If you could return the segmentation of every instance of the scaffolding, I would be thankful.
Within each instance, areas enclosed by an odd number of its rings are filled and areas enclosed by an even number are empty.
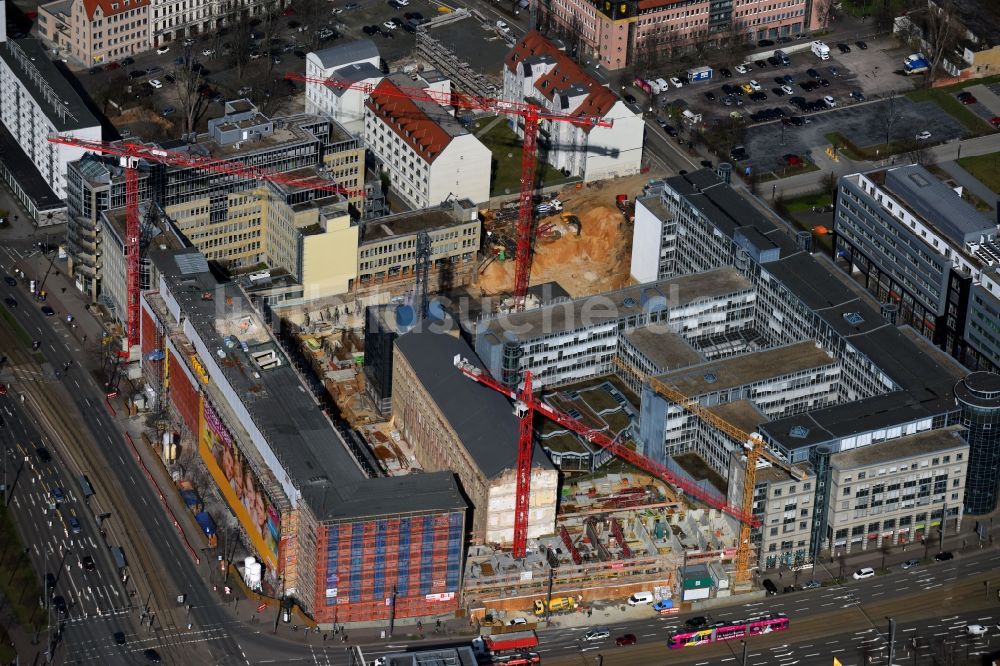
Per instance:
[[[450,79],[457,87],[470,94],[485,97],[496,97],[499,91],[495,83],[488,77],[472,69],[467,62],[459,58],[455,52],[445,46],[438,40],[430,36],[425,28],[420,28],[416,36],[416,53]]]

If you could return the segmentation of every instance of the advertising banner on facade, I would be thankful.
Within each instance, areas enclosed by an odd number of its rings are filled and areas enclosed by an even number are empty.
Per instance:
[[[204,403],[203,457],[223,491],[227,499],[260,552],[261,557],[274,567],[278,560],[280,533],[280,516],[265,493],[251,467],[233,440],[232,436],[207,399]],[[222,489],[223,481],[227,487]]]

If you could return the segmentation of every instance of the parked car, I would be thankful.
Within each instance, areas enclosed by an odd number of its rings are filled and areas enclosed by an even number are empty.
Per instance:
[[[844,43],[839,43],[835,46],[840,50],[841,54],[851,53],[851,47]]]
[[[154,89],[159,89],[163,87],[163,86],[162,82],[157,79],[153,79],[148,81],[148,85]]]
[[[157,48],[157,50],[156,51],[158,55],[162,55],[168,53],[170,50],[170,46],[164,46]]]
[[[783,158],[786,164],[786,165],[794,167],[796,166],[800,166],[803,164],[802,160],[798,155],[792,154],[784,154]]]
[[[495,24],[496,28],[502,33],[506,34],[510,32],[510,28],[507,23],[501,20],[497,20]]]
[[[762,584],[768,596],[777,595],[777,587],[771,579],[763,579]]]
[[[865,567],[855,571],[851,576],[856,580],[861,580],[873,577],[875,576],[875,570],[870,567]]]
[[[995,128],[1000,128],[1000,116],[996,117],[995,117],[990,120],[990,124]]]
[[[385,21],[382,25],[384,27],[389,30],[393,30],[397,27],[394,21],[390,19],[390,20]]]
[[[960,102],[964,105],[969,105],[974,104],[978,102],[977,98],[971,95],[960,99]]]
[[[147,76],[146,72],[141,70],[132,70],[128,72],[128,78],[131,80],[135,80]]]
[[[772,46],[774,46],[775,42],[769,39],[762,39],[758,41],[757,46],[761,48]]]
[[[915,134],[915,139],[919,141],[931,139],[932,133],[929,131],[924,130]]]
[[[867,50],[868,46],[867,46],[866,42],[860,40],[855,42],[856,46],[860,49],[863,50]]]
[[[832,96],[828,95],[823,97],[822,101],[828,108],[832,108],[836,106],[836,101]]]
[[[670,84],[674,86],[675,88],[679,88],[683,87],[683,83],[679,78],[675,76],[676,77],[671,77],[669,80]]]
[[[653,610],[658,613],[664,613],[669,612],[674,610],[674,606],[671,600],[661,600],[654,603],[652,607]]]
[[[954,556],[951,552],[943,551],[935,554],[934,559],[939,562],[953,560]]]
[[[749,72],[751,68],[747,63],[736,65],[735,70],[738,74],[745,74]]]
[[[716,96],[714,92],[708,91],[704,93],[704,97],[709,101],[713,101],[713,103],[716,99]]]
[[[817,79],[820,78],[820,74],[817,70],[813,68],[810,68],[806,70],[806,75],[813,79]]]
[[[865,101],[865,96],[862,91],[858,90],[854,90],[850,93],[850,97],[860,102]]]
[[[730,78],[732,77],[732,73],[729,69],[725,68],[720,68],[719,71],[720,76],[724,78]]]
[[[783,79],[784,84],[788,85],[792,85],[794,82],[793,76],[787,74],[782,77]]]
[[[783,93],[787,95],[791,95],[793,94],[793,90],[790,86],[786,84],[787,85],[782,85],[780,88]]]
[[[134,64],[135,63],[135,59],[131,57],[127,57],[121,60],[121,65],[124,66],[130,66]]]

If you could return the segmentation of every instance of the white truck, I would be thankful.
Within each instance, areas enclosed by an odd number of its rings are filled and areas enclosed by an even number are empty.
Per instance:
[[[830,56],[830,48],[823,42],[818,40],[812,42],[811,47],[812,53],[822,60],[828,60]]]

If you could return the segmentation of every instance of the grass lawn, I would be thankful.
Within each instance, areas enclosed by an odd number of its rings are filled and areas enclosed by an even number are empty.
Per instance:
[[[963,157],[958,160],[958,164],[967,171],[996,193],[1000,193],[1000,152],[972,157]]]
[[[987,121],[970,111],[955,97],[956,93],[973,84],[980,84],[988,86],[1000,80],[1000,74],[988,77],[937,88],[924,88],[910,92],[905,96],[914,101],[922,101],[929,100],[933,101],[955,118],[975,136],[982,135],[993,131]]]
[[[38,605],[41,595],[39,581],[29,559],[24,553],[24,548],[13,521],[6,507],[0,507],[0,592],[12,610],[19,624],[27,631],[32,631],[44,621],[44,610]]]
[[[814,206],[826,206],[833,203],[832,196],[824,191],[811,194],[805,195],[798,197],[784,200],[784,207],[791,213],[811,211]]]
[[[483,135],[477,138],[492,151],[491,196],[500,196],[517,193],[520,188],[521,164],[522,156],[521,141],[508,126],[506,121],[498,123]],[[542,187],[570,182],[577,179],[567,177],[547,163],[539,161],[536,170],[536,187]],[[491,116],[476,120],[475,129],[477,131],[492,121],[495,117]]]

